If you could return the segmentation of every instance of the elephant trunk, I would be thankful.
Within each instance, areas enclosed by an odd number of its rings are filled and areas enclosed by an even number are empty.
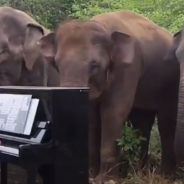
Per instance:
[[[180,63],[180,82],[179,89],[178,104],[177,121],[176,129],[175,142],[175,148],[176,160],[177,164],[182,165],[184,165],[184,63]]]

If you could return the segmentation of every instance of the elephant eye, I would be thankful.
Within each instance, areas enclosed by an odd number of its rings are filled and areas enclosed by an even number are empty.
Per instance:
[[[99,64],[94,60],[93,59],[90,63],[90,69],[89,67],[90,72],[95,73],[97,73],[98,72],[100,68],[100,64]]]
[[[5,53],[9,51],[8,47],[2,47],[0,50],[0,54],[1,54]]]
[[[2,54],[6,52],[7,50],[2,49],[1,51],[0,49],[0,54]]]

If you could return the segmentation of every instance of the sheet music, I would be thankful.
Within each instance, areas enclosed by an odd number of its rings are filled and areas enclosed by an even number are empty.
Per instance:
[[[39,99],[32,99],[30,107],[29,112],[27,119],[25,128],[24,133],[24,135],[30,135],[34,121],[38,105],[39,101]]]
[[[28,114],[31,101],[32,95],[26,95],[8,94],[0,94],[0,130],[9,132],[20,133],[24,133],[25,126],[27,117]]]

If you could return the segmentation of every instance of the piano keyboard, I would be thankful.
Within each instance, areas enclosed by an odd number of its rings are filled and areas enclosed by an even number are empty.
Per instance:
[[[19,149],[18,148],[14,148],[0,145],[0,152],[15,156],[17,156],[18,158],[19,154]]]

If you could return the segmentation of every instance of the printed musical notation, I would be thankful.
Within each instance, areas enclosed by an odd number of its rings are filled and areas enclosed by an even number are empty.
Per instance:
[[[10,132],[22,134],[27,134],[30,132],[30,128],[32,128],[32,123],[33,125],[34,118],[38,104],[38,99],[32,99],[32,95],[28,95],[10,94],[0,94],[0,130]],[[28,119],[29,125],[26,126],[27,121]],[[31,113],[31,114],[29,117],[28,114]],[[37,100],[35,101],[33,103],[33,100]]]

